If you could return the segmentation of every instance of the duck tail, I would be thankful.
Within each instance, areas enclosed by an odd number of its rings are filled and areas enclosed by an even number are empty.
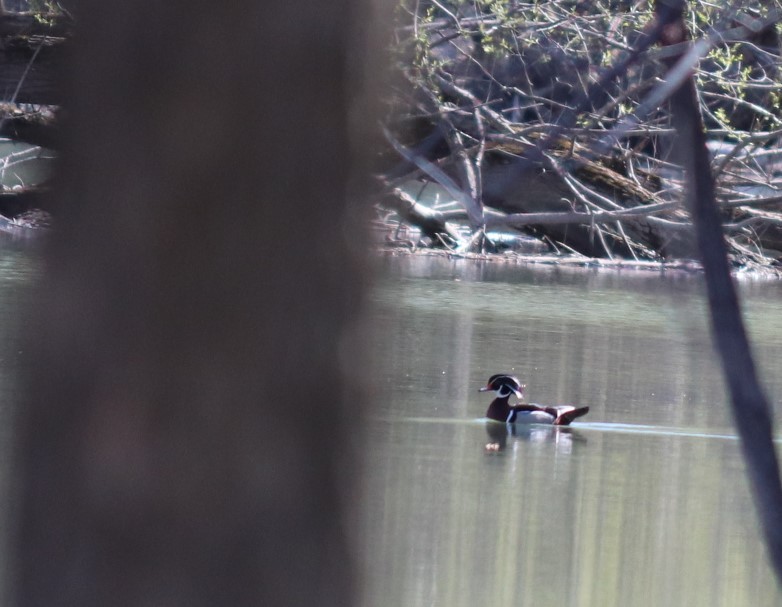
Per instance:
[[[555,425],[568,425],[575,419],[585,415],[589,412],[589,408],[587,405],[586,407],[582,407],[570,409],[559,414],[553,423]]]

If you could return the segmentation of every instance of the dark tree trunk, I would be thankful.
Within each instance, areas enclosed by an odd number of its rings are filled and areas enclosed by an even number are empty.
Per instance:
[[[732,412],[740,437],[756,508],[777,579],[782,583],[782,485],[773,439],[773,425],[770,406],[758,379],[747,335],[742,320],[739,301],[731,275],[721,221],[717,208],[709,156],[694,81],[689,77],[670,99],[672,121],[677,133],[687,178],[687,197],[693,218],[705,276],[714,337],[731,397]],[[682,16],[684,0],[656,0],[655,9],[658,20],[669,24],[663,29],[662,44],[671,45],[686,42],[688,28]]]
[[[352,474],[349,432],[353,434],[364,398],[350,402],[358,373],[344,338],[361,302],[361,268],[338,223],[345,218],[349,161],[347,115],[350,2],[230,3],[199,11],[187,0],[156,3],[154,17],[134,3],[116,0],[73,2],[81,26],[65,95],[68,111],[58,196],[60,224],[48,247],[46,271],[35,312],[28,399],[19,410],[16,457],[18,504],[15,523],[14,604],[25,607],[155,605],[175,606],[351,605],[351,560],[346,535],[345,491]]]

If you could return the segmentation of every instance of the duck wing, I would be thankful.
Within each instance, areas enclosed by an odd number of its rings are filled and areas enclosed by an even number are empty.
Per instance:
[[[574,420],[587,414],[590,409],[588,406],[582,407],[578,407],[570,405],[554,406],[548,406],[533,404],[523,404],[517,404],[510,407],[513,412],[543,412],[553,417],[552,425],[559,425],[563,426],[568,425]]]
[[[546,407],[547,412],[555,416],[554,425],[568,425],[575,419],[585,415],[589,412],[589,407],[561,406],[555,407]]]

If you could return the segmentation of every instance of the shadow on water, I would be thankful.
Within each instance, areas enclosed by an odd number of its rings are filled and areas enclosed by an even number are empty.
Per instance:
[[[567,605],[611,607],[672,605],[737,607],[781,604],[781,600],[759,539],[739,448],[726,406],[726,397],[708,335],[699,277],[537,271],[511,265],[405,259],[387,262],[389,279],[375,291],[374,372],[381,390],[382,416],[371,420],[362,533],[366,564],[365,605]],[[526,382],[532,402],[572,402],[590,406],[590,414],[564,429],[547,426],[509,427],[481,419],[489,402],[475,391],[495,372],[512,372]],[[782,284],[746,284],[748,318],[771,396],[782,394],[782,379],[775,371],[782,352],[782,322],[777,310]]]

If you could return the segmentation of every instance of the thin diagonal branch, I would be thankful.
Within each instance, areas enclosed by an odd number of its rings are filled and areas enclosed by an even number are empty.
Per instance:
[[[670,97],[673,124],[677,131],[682,148],[690,152],[683,155],[687,178],[687,193],[704,269],[713,333],[731,396],[731,408],[741,442],[756,508],[777,579],[782,583],[782,486],[779,467],[773,442],[773,428],[770,406],[759,382],[746,331],[741,318],[740,303],[731,277],[726,245],[715,198],[715,192],[706,142],[694,81],[689,77]],[[686,31],[682,16],[683,0],[657,0],[655,9],[678,9],[682,38]]]

